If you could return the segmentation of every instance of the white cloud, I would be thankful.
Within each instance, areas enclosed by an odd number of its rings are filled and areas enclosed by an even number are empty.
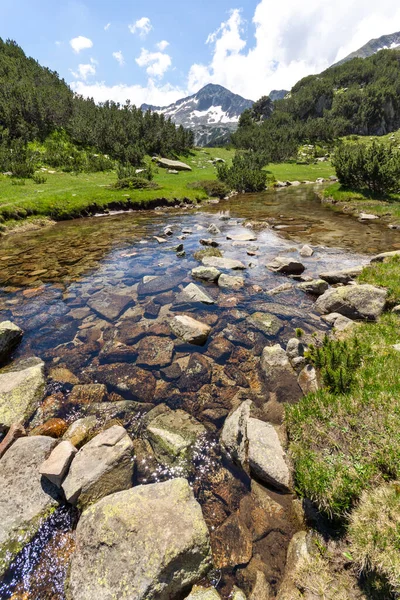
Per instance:
[[[169,69],[172,63],[171,58],[167,53],[157,52],[152,53],[142,47],[141,55],[136,59],[136,63],[141,67],[147,67],[146,71],[149,76],[152,77],[162,78],[167,70]]]
[[[81,51],[85,49],[89,49],[93,47],[93,41],[88,38],[83,36],[79,36],[70,40],[70,44],[75,53],[77,53],[77,54]]]
[[[104,27],[104,30],[107,31],[108,31],[111,25],[111,23],[107,23]]]
[[[156,47],[163,53],[170,44],[168,41],[164,40],[163,40],[156,44]]]
[[[140,37],[144,38],[145,37],[149,34],[153,27],[152,26],[150,19],[147,17],[141,17],[143,18],[137,20],[135,23],[128,26],[130,31],[132,34],[139,33]]]
[[[196,92],[201,87],[210,82],[221,84],[235,92],[255,100],[274,89],[290,89],[298,80],[307,75],[320,72],[336,61],[357,49],[371,39],[400,29],[400,7],[395,0],[352,0],[337,0],[334,4],[329,0],[283,0],[274,4],[269,0],[259,0],[252,21],[254,28],[248,27],[249,35],[245,37],[243,16],[239,10],[233,10],[226,22],[208,36],[207,43],[212,46],[212,58],[208,64],[193,64],[189,72],[188,87],[190,93]]]
[[[96,73],[96,69],[94,65],[97,61],[92,61],[91,60],[92,64],[79,64],[78,67],[77,71],[75,72],[71,70],[72,75],[77,79],[85,81],[90,77],[93,77]]]
[[[115,51],[117,52],[113,52],[112,56],[116,59],[120,66],[124,66],[125,62],[124,57],[122,51]]]
[[[166,106],[175,102],[186,94],[186,90],[167,84],[160,86],[153,80],[149,79],[146,86],[134,85],[131,86],[122,84],[111,86],[106,85],[105,82],[97,82],[92,84],[88,84],[82,81],[76,81],[70,84],[72,88],[77,94],[94,98],[96,102],[103,102],[107,100],[112,100],[122,104],[129,99],[132,103],[140,107],[143,103],[152,104],[159,106]]]

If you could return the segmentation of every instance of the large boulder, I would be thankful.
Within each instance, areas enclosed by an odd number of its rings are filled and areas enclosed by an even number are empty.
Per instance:
[[[351,319],[372,320],[376,320],[382,313],[386,305],[387,297],[387,290],[367,284],[355,285],[345,286],[329,290],[317,299],[315,306],[321,314],[338,313]]]
[[[208,530],[200,508],[187,481],[183,479],[175,479],[162,483],[141,486],[109,496],[86,510],[79,521],[76,532],[77,547],[73,556],[66,586],[67,600],[108,600],[115,598],[130,600],[168,600],[179,597],[204,576],[210,566],[210,546]]]
[[[110,494],[132,487],[134,470],[134,450],[132,442],[124,428],[116,424],[96,436],[81,449],[73,460],[68,474],[62,486],[67,501],[82,508]]]
[[[221,440],[224,446],[228,451],[233,460],[239,464],[246,470],[257,476],[260,480],[282,491],[289,491],[291,484],[290,472],[284,451],[275,428],[270,424],[251,417],[252,401],[244,401],[226,420],[221,435]]]
[[[204,323],[199,322],[191,317],[184,315],[179,315],[174,317],[170,324],[171,329],[173,333],[187,343],[201,346],[205,344],[211,332],[211,327]]]
[[[19,438],[8,450],[0,461],[0,579],[20,550],[31,540],[38,530],[44,519],[54,511],[58,504],[55,498],[55,489],[49,481],[42,480],[39,470],[40,466],[49,455],[57,442],[51,438],[42,436]]]
[[[39,358],[31,358],[12,365],[0,373],[0,432],[5,431],[15,422],[24,422],[31,418],[39,406],[43,398],[45,389],[44,364]]]
[[[9,359],[12,352],[19,343],[21,341],[23,333],[21,329],[13,323],[9,321],[5,321],[0,323],[0,365],[4,363]]]
[[[160,461],[170,463],[179,460],[186,460],[191,449],[201,435],[205,434],[206,430],[202,424],[189,414],[182,410],[168,411],[158,416],[150,422],[147,428],[147,434],[154,449],[156,454]]]
[[[293,258],[287,257],[276,257],[272,262],[267,265],[268,269],[276,272],[281,273],[288,275],[299,275],[303,273],[306,267],[300,262]]]
[[[188,165],[180,161],[177,161],[164,158],[158,158],[157,161],[158,166],[169,170],[182,171],[192,171],[192,168]]]

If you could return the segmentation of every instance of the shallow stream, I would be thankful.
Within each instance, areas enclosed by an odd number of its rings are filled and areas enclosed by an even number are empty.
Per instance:
[[[371,254],[400,248],[400,233],[379,222],[363,223],[321,205],[313,189],[305,186],[258,195],[243,196],[194,208],[133,212],[65,222],[41,230],[0,239],[0,320],[12,320],[26,332],[14,359],[37,356],[44,360],[49,378],[45,401],[30,424],[32,428],[56,416],[70,423],[87,414],[95,414],[100,424],[117,418],[137,440],[146,437],[141,422],[150,405],[166,404],[173,409],[181,408],[200,420],[209,432],[195,451],[193,468],[187,473],[211,531],[217,529],[227,517],[242,507],[250,488],[250,480],[223,457],[217,440],[225,418],[237,400],[253,399],[261,417],[279,426],[282,422],[284,398],[269,396],[258,364],[264,346],[279,343],[284,346],[300,327],[307,336],[324,334],[326,325],[313,310],[313,298],[296,289],[296,281],[268,270],[265,265],[279,255],[294,256],[306,266],[305,276],[317,277],[319,273],[367,263]],[[0,587],[0,598],[63,599],[63,580],[73,546],[74,515],[62,508],[56,516],[33,541],[29,551],[18,557]],[[192,281],[191,270],[200,264],[192,254],[204,248],[199,240],[213,237],[225,258],[236,258],[246,265],[246,270],[225,272],[243,277],[245,286],[237,291],[195,281],[216,302],[212,305],[181,302],[181,288]],[[283,512],[260,539],[253,541],[253,556],[264,563],[268,581],[275,591],[283,574],[288,541],[298,527],[291,497],[268,491],[271,498],[282,506]],[[185,345],[173,336],[168,324],[176,314],[187,314],[213,327],[209,342],[203,347]],[[153,457],[142,456],[139,443],[137,483],[148,483],[179,475],[181,470],[154,463]],[[101,404],[90,399],[70,400],[73,383],[60,376],[60,369],[69,370],[80,384],[106,383],[108,396]],[[243,569],[231,567],[216,571],[209,576],[224,598],[228,598],[234,581],[243,584]],[[154,345],[171,339],[174,351],[157,367],[140,348],[140,341],[149,335]],[[279,322],[278,332],[272,336],[256,326],[250,317],[258,311],[275,315]],[[138,287],[145,276],[161,276],[165,284],[153,295],[138,295]],[[219,357],[209,344],[221,336],[233,343],[230,354]],[[123,298],[119,310],[104,310],[93,300],[99,292],[106,292],[109,304],[115,307],[114,297]],[[254,242],[235,242],[226,238],[247,232],[254,233]],[[314,248],[313,257],[301,258],[297,252],[306,243]],[[289,281],[294,286],[274,296],[268,292]],[[206,230],[213,222],[222,233],[213,236]],[[185,256],[178,256],[174,247],[184,245]],[[164,236],[164,227],[170,226],[174,235]],[[125,387],[120,382],[127,377],[131,383]],[[131,401],[131,410],[127,410],[123,400]],[[161,244],[154,235],[168,240]]]

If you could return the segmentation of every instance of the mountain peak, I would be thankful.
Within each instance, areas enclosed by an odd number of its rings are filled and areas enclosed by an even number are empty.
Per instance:
[[[355,58],[366,58],[375,54],[381,50],[386,49],[395,49],[400,47],[400,32],[395,32],[395,33],[384,35],[378,38],[372,39],[366,44],[354,52],[353,52],[343,59],[333,65],[333,67],[338,66],[347,62]]]
[[[197,145],[205,145],[217,139],[220,144],[228,141],[231,132],[236,129],[241,114],[253,105],[253,101],[245,99],[220,85],[209,83],[193,95],[182,99],[166,107],[159,107],[148,105],[142,105],[142,110],[149,110],[163,114],[177,124],[193,130],[195,134],[195,141]]]

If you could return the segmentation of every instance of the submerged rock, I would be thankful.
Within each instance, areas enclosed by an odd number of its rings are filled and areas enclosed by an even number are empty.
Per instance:
[[[159,294],[171,290],[176,287],[181,283],[185,276],[185,274],[181,273],[177,273],[175,274],[168,274],[168,276],[161,276],[153,277],[144,281],[139,284],[137,292],[139,296],[143,296]]]
[[[31,358],[12,365],[0,373],[0,432],[5,431],[15,422],[25,422],[33,416],[43,398],[45,389],[44,364],[39,358]]]
[[[137,365],[147,367],[165,367],[172,363],[174,349],[174,345],[171,339],[153,336],[149,336],[142,339],[139,344],[139,354],[136,363]]]
[[[179,409],[175,411],[168,411],[160,415],[151,421],[147,428],[148,435],[157,457],[160,461],[170,463],[179,460],[186,460],[190,449],[195,443],[199,437],[205,434],[206,430],[202,424],[186,412]]]
[[[329,290],[316,301],[315,307],[321,314],[338,313],[351,319],[372,320],[376,320],[382,313],[386,305],[388,291],[368,284],[354,285],[341,287]]]
[[[210,546],[208,530],[200,508],[187,481],[183,479],[175,479],[162,483],[141,486],[104,498],[84,512],[78,524],[76,532],[77,549],[73,556],[66,588],[67,600],[108,600],[113,597],[135,600],[164,600],[180,597],[186,589],[201,579],[210,567]]]
[[[112,321],[118,318],[128,307],[134,301],[130,296],[116,293],[105,289],[93,295],[88,302],[88,306],[107,320]]]
[[[272,337],[277,336],[279,332],[283,329],[283,322],[279,318],[272,314],[259,312],[254,312],[251,316],[247,318],[247,322],[255,329],[259,330],[267,336]]]
[[[221,569],[229,567],[234,568],[240,565],[245,565],[252,559],[253,546],[251,533],[247,527],[237,515],[233,514],[217,529],[211,533],[211,541],[213,556],[213,561],[216,568]]]
[[[0,578],[18,553],[35,535],[44,519],[56,508],[58,504],[55,498],[55,488],[46,480],[42,481],[39,468],[56,444],[54,439],[42,436],[19,438],[0,460]]]
[[[215,303],[213,299],[203,290],[193,283],[189,283],[177,297],[177,302],[190,303],[201,303],[211,305]]]
[[[178,315],[171,321],[170,326],[173,333],[187,343],[201,346],[205,344],[211,332],[211,327],[194,319],[191,317],[184,315]]]
[[[78,449],[86,443],[92,436],[98,425],[97,420],[95,416],[86,416],[88,417],[81,418],[77,420],[69,426],[63,437],[64,440],[68,440],[74,446]]]
[[[130,488],[133,484],[134,462],[133,458],[134,454],[133,445],[126,431],[123,427],[116,425],[97,435],[80,450],[73,461],[68,474],[62,486],[67,501],[82,508],[112,493]]]
[[[20,328],[10,321],[5,321],[0,323],[0,365],[6,362],[10,358],[11,354],[16,347],[20,342],[22,338],[23,332]]]

